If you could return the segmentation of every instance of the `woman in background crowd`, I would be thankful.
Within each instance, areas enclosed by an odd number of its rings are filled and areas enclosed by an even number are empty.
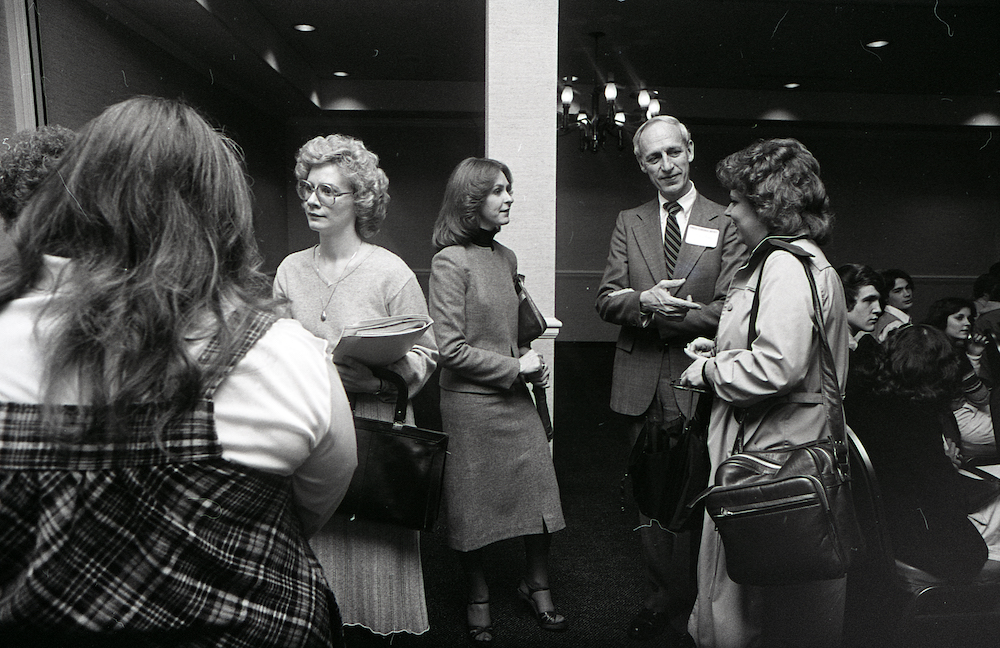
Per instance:
[[[509,211],[513,201],[511,172],[506,165],[491,159],[468,158],[459,164],[450,176],[434,231],[434,247],[439,250],[433,259],[430,286],[430,309],[441,354],[441,408],[444,431],[450,435],[444,487],[446,535],[449,546],[459,551],[468,586],[467,613],[469,640],[479,644],[493,641],[488,586],[484,570],[482,548],[496,541],[523,535],[528,569],[517,590],[543,629],[559,632],[568,626],[565,617],[555,611],[549,589],[548,558],[551,533],[565,527],[554,469],[544,430],[528,391],[527,383],[547,384],[549,372],[541,356],[533,350],[518,347],[518,300],[514,285],[518,265],[513,252],[493,239],[502,226],[510,221]]]
[[[0,642],[5,646],[210,646],[246,648],[341,645],[342,638],[337,608],[306,538],[334,514],[357,462],[352,419],[341,382],[324,357],[325,344],[294,322],[273,316],[253,234],[250,192],[236,144],[214,131],[194,109],[174,101],[140,96],[112,106],[88,124],[20,214],[11,234],[14,251],[0,255],[0,550]]]
[[[962,369],[962,391],[951,404],[961,437],[961,453],[966,459],[995,453],[997,449],[991,407],[991,387],[995,384],[996,372],[1000,367],[995,367],[997,357],[995,344],[985,334],[973,334],[974,306],[971,300],[956,297],[939,299],[931,305],[925,323],[945,333],[959,358]],[[994,346],[987,354],[988,345]]]
[[[284,300],[287,314],[333,347],[339,342],[345,326],[364,320],[397,315],[428,314],[423,293],[411,269],[396,255],[368,241],[377,234],[388,212],[388,178],[379,166],[379,159],[359,139],[336,134],[311,139],[298,150],[295,167],[296,187],[309,227],[319,236],[319,244],[287,256],[278,267],[274,283],[274,295]],[[418,531],[336,515],[311,542],[339,600],[345,625],[359,627],[348,632],[349,643],[353,633],[387,635],[400,632],[419,634],[428,630]],[[390,421],[393,417],[396,390],[372,374],[370,368],[348,357],[335,365],[357,416]],[[404,378],[410,398],[420,390],[436,367],[437,349],[432,332],[429,328],[403,357],[385,367]]]
[[[759,450],[812,442],[826,434],[826,409],[784,398],[793,393],[822,391],[821,346],[815,333],[813,301],[805,267],[796,256],[805,254],[817,288],[823,318],[841,390],[846,381],[849,328],[841,280],[818,247],[830,237],[833,219],[817,160],[801,143],[791,138],[761,141],[720,161],[716,170],[720,182],[731,191],[726,215],[734,221],[741,240],[752,251],[748,263],[735,274],[719,324],[716,341],[698,338],[688,346],[693,362],[681,377],[682,383],[712,389],[717,394],[710,421],[708,442],[713,471],[732,453],[742,423],[745,450]],[[700,648],[841,646],[845,590],[845,578],[778,587],[751,587],[737,584],[728,578],[723,545],[711,519],[706,515],[698,566],[698,596],[688,628]],[[750,331],[752,305],[756,295],[759,302],[755,329]]]

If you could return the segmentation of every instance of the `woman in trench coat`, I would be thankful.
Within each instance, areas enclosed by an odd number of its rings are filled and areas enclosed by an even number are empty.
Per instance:
[[[808,267],[816,283],[826,330],[841,391],[846,383],[849,330],[842,284],[819,247],[832,233],[832,216],[816,158],[795,139],[763,140],[722,160],[717,166],[719,181],[731,191],[726,215],[732,219],[743,242],[752,252],[746,265],[736,272],[725,303],[715,342],[701,337],[690,344],[687,352],[695,360],[682,376],[681,383],[711,389],[715,394],[708,439],[713,472],[732,452],[739,425],[735,415],[745,415],[744,450],[759,450],[812,442],[825,433],[823,403],[797,403],[796,393],[822,391],[821,346],[813,325],[813,302],[804,266],[789,249],[791,245],[810,255]],[[735,584],[727,575],[723,545],[712,520],[706,516],[698,567],[699,594],[688,627],[700,648],[739,648],[761,646],[840,646],[846,579],[812,582],[794,586],[758,587]],[[754,291],[759,291],[759,307],[752,344],[747,342]]]

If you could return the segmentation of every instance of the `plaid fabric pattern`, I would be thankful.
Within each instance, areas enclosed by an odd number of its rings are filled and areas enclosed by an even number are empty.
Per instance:
[[[247,647],[330,646],[340,627],[336,604],[292,510],[290,479],[253,471],[223,460],[215,432],[211,396],[229,370],[213,379],[200,406],[163,432],[158,445],[150,432],[156,410],[148,407],[131,421],[129,433],[108,443],[60,441],[42,427],[39,405],[0,403],[0,636],[22,637],[25,645],[39,645],[60,636],[89,642],[102,634],[115,645]],[[60,430],[73,433],[91,426],[93,417],[86,407],[65,407]],[[274,317],[260,314],[229,365],[230,370],[272,323]],[[219,352],[213,340],[202,359]]]

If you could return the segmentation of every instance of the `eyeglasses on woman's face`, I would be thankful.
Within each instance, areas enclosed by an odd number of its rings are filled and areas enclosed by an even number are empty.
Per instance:
[[[311,195],[315,192],[318,200],[323,205],[327,207],[332,207],[340,196],[353,195],[352,191],[338,191],[333,187],[327,184],[314,185],[306,180],[299,180],[296,186],[296,192],[299,198],[303,201],[307,201]]]

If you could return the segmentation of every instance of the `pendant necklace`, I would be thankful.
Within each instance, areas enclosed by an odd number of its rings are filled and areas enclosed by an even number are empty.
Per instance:
[[[331,292],[321,312],[320,319],[324,323],[327,319],[327,309],[330,304],[338,286],[345,277],[351,264],[361,248],[360,243],[358,247],[355,251],[344,267],[336,281],[332,283],[328,282],[320,270],[317,259],[318,245],[313,248],[313,260],[314,268],[317,274],[323,282],[332,286]]]

